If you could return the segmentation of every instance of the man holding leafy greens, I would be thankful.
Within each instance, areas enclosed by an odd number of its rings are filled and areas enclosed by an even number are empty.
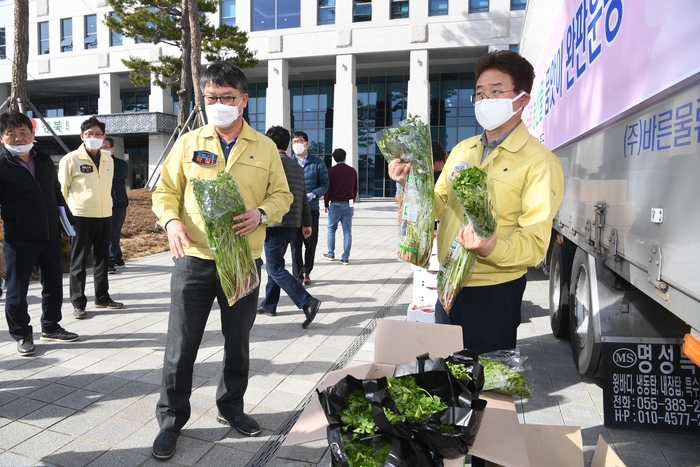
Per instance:
[[[563,174],[559,159],[532,137],[521,120],[521,111],[529,103],[534,74],[533,65],[515,52],[503,50],[487,53],[480,58],[475,69],[475,92],[472,96],[477,120],[484,129],[483,134],[463,141],[454,147],[434,190],[436,217],[440,222],[438,232],[438,259],[443,260],[455,236],[464,248],[478,254],[471,277],[463,285],[448,315],[440,302],[436,302],[436,322],[461,325],[463,333],[464,346],[479,353],[515,348],[523,293],[525,289],[527,268],[539,264],[544,257],[550,240],[552,222],[563,197]],[[475,166],[485,171],[493,182],[497,225],[495,233],[486,239],[479,238],[471,224],[467,225],[462,208],[452,187],[457,170]],[[389,164],[390,177],[403,185],[411,166],[396,159]]]
[[[201,80],[209,124],[185,134],[179,139],[163,164],[160,182],[153,195],[153,210],[168,235],[169,245],[174,258],[174,267],[171,280],[171,304],[163,370],[161,394],[156,410],[160,431],[153,444],[152,455],[162,461],[173,456],[180,431],[190,417],[190,402],[194,362],[215,297],[221,309],[221,323],[224,340],[224,367],[217,391],[218,421],[233,426],[242,435],[256,436],[262,432],[260,425],[245,413],[243,399],[248,383],[249,359],[249,334],[256,316],[259,286],[230,305],[221,285],[191,181],[195,179],[213,179],[222,171],[234,177],[245,204],[245,212],[233,218],[231,228],[238,235],[248,237],[259,277],[266,224],[280,221],[289,208],[293,200],[275,143],[252,128],[241,117],[248,102],[246,75],[237,67],[227,62],[214,62],[203,72]]]

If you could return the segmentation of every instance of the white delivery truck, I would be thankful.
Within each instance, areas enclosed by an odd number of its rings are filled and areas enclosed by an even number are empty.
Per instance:
[[[675,342],[683,345],[682,362],[700,364],[700,147],[700,5],[696,0],[529,0],[519,52],[535,65],[536,76],[531,103],[522,116],[533,134],[560,158],[565,176],[565,196],[553,225],[553,235],[545,264],[549,271],[550,322],[556,337],[569,337],[579,373],[588,376],[601,376],[601,352],[606,339],[636,343]],[[617,364],[645,357],[641,354],[616,352]]]

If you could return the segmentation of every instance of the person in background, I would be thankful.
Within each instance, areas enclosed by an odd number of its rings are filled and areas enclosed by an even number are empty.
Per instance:
[[[446,161],[446,152],[443,146],[440,142],[436,140],[432,140],[432,153],[434,176],[434,182],[437,183],[439,177],[445,165]]]
[[[544,257],[549,243],[553,219],[562,200],[564,187],[562,168],[558,158],[531,136],[522,120],[522,110],[529,102],[534,76],[533,66],[517,53],[505,49],[482,54],[475,67],[475,92],[472,97],[478,122],[484,129],[483,134],[464,140],[454,147],[434,191],[436,214],[441,223],[437,238],[438,258],[443,258],[456,236],[464,248],[478,254],[471,277],[458,294],[448,316],[440,302],[436,302],[436,323],[461,325],[464,347],[479,353],[515,348],[517,344],[517,329],[521,321],[521,306],[526,283],[527,268],[538,265]],[[478,238],[470,224],[463,229],[464,215],[452,189],[455,171],[472,165],[487,171],[494,185],[497,226],[496,232],[488,239]],[[403,184],[411,164],[403,164],[397,159],[388,164],[391,178]],[[486,465],[484,459],[472,458],[472,465],[478,467]]]
[[[103,144],[102,149],[110,153],[114,166],[114,171],[112,187],[112,218],[109,251],[109,261],[108,274],[115,274],[118,267],[120,269],[125,268],[120,242],[121,231],[125,218],[128,205],[128,198],[126,188],[126,179],[128,175],[128,163],[124,160],[117,158],[114,154],[114,139],[106,137]]]
[[[264,247],[268,277],[266,288],[266,294],[257,311],[260,314],[275,316],[280,294],[280,287],[284,290],[298,308],[303,310],[306,318],[301,327],[306,329],[311,323],[319,310],[321,301],[311,296],[297,280],[286,270],[284,256],[288,246],[294,237],[298,229],[302,229],[305,238],[309,237],[312,233],[310,209],[305,187],[304,172],[300,166],[286,154],[286,150],[289,145],[290,137],[289,131],[280,126],[273,126],[265,133],[276,145],[283,165],[289,187],[294,197],[290,210],[279,223],[272,224],[267,227]]]
[[[32,271],[36,266],[41,276],[42,292],[41,341],[71,342],[78,340],[79,336],[61,327],[63,297],[61,224],[59,207],[64,208],[67,221],[73,223],[73,217],[64,199],[52,159],[47,155],[33,148],[34,136],[32,121],[22,113],[11,111],[0,114],[0,141],[4,146],[0,155],[0,211],[3,223],[3,247],[6,266],[7,290],[5,301],[5,314],[10,335],[17,341],[17,353],[21,356],[33,355],[35,351],[33,332],[28,311],[27,297]]]
[[[305,285],[311,285],[310,275],[314,266],[315,254],[318,241],[319,217],[320,217],[319,198],[324,195],[329,185],[327,169],[323,160],[308,153],[308,135],[302,131],[294,131],[292,139],[292,148],[297,161],[304,171],[307,194],[312,218],[312,232],[308,239],[304,237],[302,229],[298,229],[294,239],[291,244],[292,260],[292,275]],[[304,253],[302,247],[306,248]]]
[[[348,265],[352,242],[352,218],[354,214],[354,203],[357,198],[359,189],[357,171],[345,163],[346,157],[346,151],[340,148],[333,151],[332,156],[337,163],[328,170],[330,184],[324,199],[325,210],[328,214],[327,253],[322,255],[331,261],[335,259],[335,235],[339,221],[342,225],[343,233],[343,251],[340,262],[344,265]]]
[[[95,307],[100,308],[118,309],[123,308],[123,303],[114,301],[109,294],[108,271],[112,207],[111,189],[114,172],[114,164],[108,153],[101,150],[105,136],[105,125],[94,116],[82,122],[80,136],[83,142],[78,149],[69,153],[60,160],[58,174],[62,189],[62,193],[75,217],[75,235],[71,240],[70,283],[71,302],[74,308],[73,316],[77,319],[85,319],[87,300],[85,294],[87,258],[92,249],[95,296]]]
[[[293,201],[277,148],[271,140],[250,127],[242,116],[248,102],[248,83],[244,72],[231,62],[211,63],[203,73],[199,84],[203,91],[208,124],[185,134],[178,139],[162,166],[162,174],[157,188],[153,194],[153,210],[161,226],[166,230],[174,264],[171,281],[171,302],[163,365],[160,398],[155,409],[160,430],[153,443],[152,456],[159,460],[166,460],[174,455],[179,434],[191,416],[190,398],[192,391],[194,365],[214,299],[219,303],[221,329],[224,339],[223,369],[216,396],[219,422],[231,426],[244,436],[257,436],[263,431],[258,422],[244,412],[244,395],[247,389],[250,364],[250,331],[255,321],[259,294],[259,286],[230,306],[222,288],[213,254],[208,244],[204,225],[190,180],[194,178],[212,179],[220,172],[227,172],[235,178],[247,211],[235,217],[231,227],[237,235],[247,236],[259,275],[262,264],[261,256],[267,223],[279,222]]]

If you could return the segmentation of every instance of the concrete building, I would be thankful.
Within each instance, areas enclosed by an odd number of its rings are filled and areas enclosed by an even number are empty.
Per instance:
[[[393,196],[395,187],[386,175],[386,164],[373,139],[374,133],[413,114],[430,123],[433,138],[440,140],[449,152],[458,141],[480,132],[469,97],[473,92],[473,67],[479,56],[489,50],[518,47],[527,0],[223,0],[218,14],[211,22],[235,25],[249,33],[248,47],[255,52],[260,64],[246,71],[250,84],[250,102],[245,115],[252,126],[260,131],[277,124],[309,133],[311,153],[324,157],[330,166],[332,149],[342,147],[348,152],[348,161],[359,170],[361,197]],[[107,0],[30,0],[28,87],[30,100],[71,150],[79,145],[79,125],[86,115],[96,114],[107,123],[107,133],[116,138],[117,155],[129,154],[133,187],[141,187],[152,173],[176,126],[174,93],[155,86],[142,88],[132,85],[122,60],[131,56],[152,60],[164,54],[175,55],[179,52],[166,45],[143,43],[111,32],[102,21],[112,11]],[[14,29],[12,1],[0,0],[0,103],[10,95]],[[37,142],[58,160],[64,152],[40,121],[37,126]]]

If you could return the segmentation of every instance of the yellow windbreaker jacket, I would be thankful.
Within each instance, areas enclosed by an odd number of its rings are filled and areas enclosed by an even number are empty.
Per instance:
[[[438,232],[438,251],[440,262],[444,258],[464,219],[463,211],[452,189],[451,171],[457,162],[465,162],[470,166],[475,165],[490,174],[494,184],[498,222],[497,231],[497,243],[492,253],[486,258],[478,257],[471,278],[466,285],[471,286],[495,285],[511,281],[523,276],[529,267],[538,265],[545,256],[551,235],[552,223],[563,197],[564,184],[562,168],[558,158],[538,142],[522,123],[482,162],[483,145],[479,135],[462,141],[451,151],[442,173],[435,187],[436,216],[440,221]]]
[[[213,260],[213,255],[208,245],[203,221],[189,180],[195,178],[211,179],[224,170],[235,178],[247,210],[261,208],[268,216],[268,224],[279,222],[288,210],[293,200],[293,196],[288,187],[286,176],[275,144],[267,137],[254,130],[244,120],[242,130],[226,161],[215,126],[210,124],[185,134],[176,143],[163,164],[161,176],[157,188],[153,194],[153,210],[164,229],[168,221],[178,219],[183,222],[197,241],[184,251],[186,255]],[[248,236],[254,258],[261,257],[267,227],[261,224]]]
[[[112,200],[111,193],[113,177],[114,163],[108,151],[100,151],[99,169],[96,167],[83,144],[77,149],[65,155],[59,162],[58,177],[61,184],[63,195],[73,215],[82,217],[97,218],[112,217]]]

